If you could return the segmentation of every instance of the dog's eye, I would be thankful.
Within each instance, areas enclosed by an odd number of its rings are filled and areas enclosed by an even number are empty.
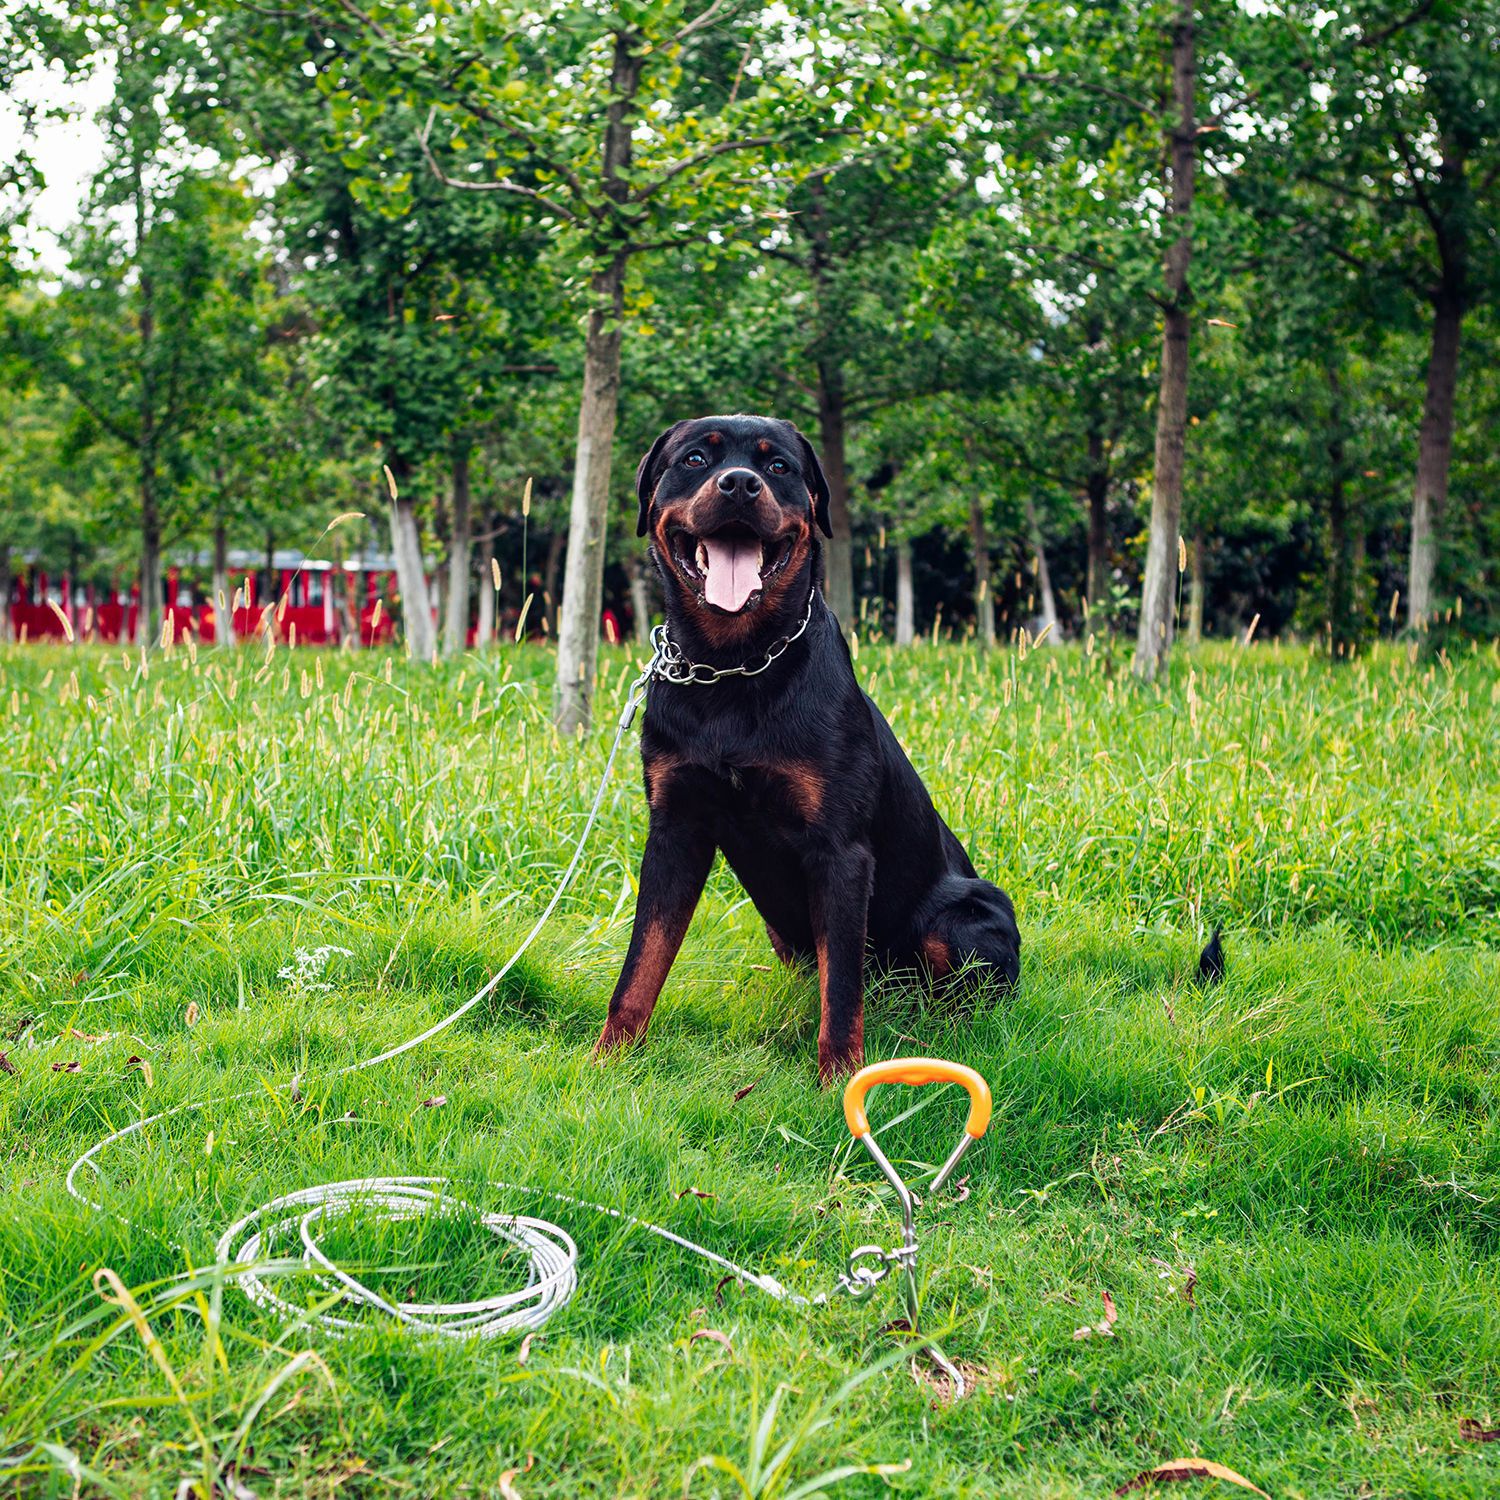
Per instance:
[[[784,459],[777,458],[770,461],[767,467],[769,472],[780,475],[790,472],[790,466]]]
[[[683,460],[684,465],[690,468],[698,468],[707,466],[707,460],[704,454],[697,450],[693,450],[688,453]]]

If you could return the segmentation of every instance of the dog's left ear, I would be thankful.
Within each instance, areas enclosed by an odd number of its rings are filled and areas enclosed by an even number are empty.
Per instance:
[[[793,431],[800,446],[815,522],[826,538],[832,537],[829,507],[830,496],[827,480],[818,458],[808,439],[794,426]]]
[[[639,504],[637,535],[643,537],[647,534],[650,507],[655,488],[660,477],[659,464],[661,456],[668,442],[686,423],[679,421],[660,435],[640,462],[636,476],[636,488]]]

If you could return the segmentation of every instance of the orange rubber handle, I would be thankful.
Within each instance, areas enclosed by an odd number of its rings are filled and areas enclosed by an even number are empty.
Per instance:
[[[869,1133],[870,1127],[864,1104],[866,1092],[872,1085],[892,1082],[918,1086],[935,1082],[951,1082],[961,1084],[969,1093],[970,1109],[964,1129],[967,1134],[977,1140],[985,1133],[991,1118],[992,1102],[990,1090],[982,1076],[972,1068],[940,1059],[918,1057],[893,1059],[869,1065],[858,1072],[848,1081],[843,1098],[844,1113],[849,1128],[856,1138]]]

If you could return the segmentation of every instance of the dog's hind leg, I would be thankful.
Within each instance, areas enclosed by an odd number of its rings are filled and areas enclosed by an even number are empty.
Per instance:
[[[804,947],[794,944],[783,937],[779,931],[767,921],[766,930],[771,946],[777,958],[786,966],[793,967],[814,961],[816,957],[816,949],[809,947]]]
[[[1011,901],[1001,889],[984,879],[953,876],[945,884],[945,899],[917,941],[917,958],[936,982],[958,977],[996,981],[1007,989],[1017,985],[1020,973],[1020,938]]]

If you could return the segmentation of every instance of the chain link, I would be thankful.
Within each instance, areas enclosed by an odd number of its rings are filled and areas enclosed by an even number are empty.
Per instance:
[[[707,685],[729,676],[751,677],[765,672],[797,640],[803,635],[809,625],[816,593],[816,588],[810,594],[801,623],[793,633],[777,640],[765,652],[759,665],[742,664],[725,668],[716,668],[689,660],[670,635],[665,623],[654,628],[651,634],[653,656],[646,670],[648,676],[679,685]]]

